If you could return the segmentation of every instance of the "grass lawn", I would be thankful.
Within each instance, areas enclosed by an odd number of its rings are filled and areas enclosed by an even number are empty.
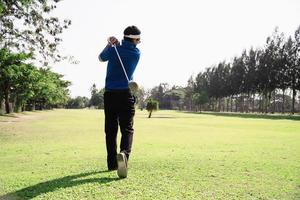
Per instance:
[[[106,155],[104,131],[104,116],[102,110],[53,110],[55,111],[30,112],[16,116],[0,116],[0,199],[139,199],[252,199],[300,199],[300,119],[260,118],[255,116],[245,117],[239,115],[233,116],[206,114],[184,113],[172,111],[160,111],[153,113],[153,118],[148,119],[146,112],[137,111],[135,119],[135,132],[132,153],[129,163],[128,179],[119,179],[115,172],[106,172]]]

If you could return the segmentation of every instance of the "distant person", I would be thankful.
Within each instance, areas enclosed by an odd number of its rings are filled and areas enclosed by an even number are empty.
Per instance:
[[[115,45],[122,61],[128,77],[131,81],[140,57],[140,52],[136,45],[140,43],[140,37],[141,31],[135,26],[129,26],[123,31],[124,35],[121,45],[115,36],[108,37],[108,44],[100,54],[98,59],[102,62],[108,61],[105,85],[104,101],[105,123],[106,144],[107,154],[107,164],[108,170],[117,170],[117,173],[120,178],[127,178],[127,165],[132,146],[134,129],[133,128],[133,123],[135,112],[135,98],[128,88],[128,80],[127,80],[113,45]],[[118,126],[120,126],[121,132],[120,153],[117,155],[117,138]]]

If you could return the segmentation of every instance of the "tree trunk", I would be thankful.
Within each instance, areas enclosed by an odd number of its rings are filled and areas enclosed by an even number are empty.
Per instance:
[[[237,107],[238,109],[237,103],[238,105],[237,99],[236,97],[235,102],[235,111],[236,113],[238,111]]]
[[[249,113],[250,103],[250,92],[248,92],[247,101],[246,113]]]
[[[36,105],[35,100],[32,104],[32,109],[31,107],[32,111],[34,111],[36,110]]]
[[[260,94],[259,107],[259,112],[262,113],[263,113],[264,109],[264,94],[262,93]]]
[[[4,93],[5,108],[6,113],[9,114],[10,112],[9,97],[9,86],[7,86]]]
[[[281,90],[283,91],[282,98],[282,109],[281,110],[284,115],[285,111],[285,89]]]
[[[149,118],[151,118],[152,113],[152,109],[149,113],[148,119]]]
[[[258,107],[258,112],[261,113],[262,103],[262,95],[263,94],[259,93]]]
[[[295,88],[293,86],[292,92],[293,90],[292,99],[292,108],[291,113],[294,114],[295,112],[295,101],[296,93],[297,93]]]
[[[266,104],[267,100],[267,94],[264,90],[262,100],[262,113],[267,113],[267,102]]]
[[[268,105],[268,112],[272,113],[271,104],[272,92],[271,90],[268,94],[268,103],[267,101]]]
[[[231,103],[230,108],[231,106],[230,111],[233,112],[233,111],[232,107],[233,109],[233,95],[231,95],[230,98],[230,105]]]
[[[273,108],[273,113],[277,112],[276,111],[276,90],[275,88],[274,92],[273,105],[274,103]]]
[[[241,112],[244,113],[244,95],[242,93],[241,98]]]
[[[267,91],[264,91],[264,96],[263,94],[264,97],[263,98],[264,112],[264,113],[268,113],[268,104],[269,100],[268,99],[269,95]]]
[[[240,99],[240,112],[243,113],[244,113],[244,98],[243,94],[241,94]]]
[[[3,99],[0,99],[0,115],[4,114],[5,110],[4,112],[4,106],[5,108],[4,103]]]
[[[18,103],[18,95],[15,95],[15,96],[12,103],[13,107],[12,105],[12,110],[17,113],[19,113],[21,109],[21,105],[19,101]]]
[[[229,112],[229,100],[227,96],[226,101],[226,111]]]
[[[252,113],[256,112],[255,111],[255,93],[253,94],[252,103]]]

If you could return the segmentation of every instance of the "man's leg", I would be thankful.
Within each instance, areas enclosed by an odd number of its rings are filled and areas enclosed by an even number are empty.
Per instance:
[[[135,111],[134,102],[135,104],[135,98],[130,94],[126,94],[126,92],[122,98],[123,101],[121,110],[119,113],[119,120],[121,131],[122,137],[121,135],[120,151],[125,153],[127,160],[128,160],[131,150],[133,139],[133,135],[134,131],[133,126]]]
[[[117,142],[118,122],[118,117],[114,107],[114,99],[113,94],[106,92],[105,91],[104,98],[104,102],[105,122],[105,128],[106,140],[107,158],[107,162],[108,170],[113,170],[117,169]]]

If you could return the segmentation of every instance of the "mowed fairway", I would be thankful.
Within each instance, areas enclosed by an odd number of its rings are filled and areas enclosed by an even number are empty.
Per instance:
[[[159,111],[154,113],[151,119],[147,119],[147,112],[137,111],[135,119],[135,131],[132,155],[129,162],[129,171],[127,179],[118,179],[116,171],[110,172],[106,171],[106,155],[104,131],[104,117],[103,110],[56,110],[21,114],[19,118],[0,116],[0,199],[141,199],[270,199],[300,199],[300,120],[266,119],[216,116],[207,114],[196,114],[171,111]]]

